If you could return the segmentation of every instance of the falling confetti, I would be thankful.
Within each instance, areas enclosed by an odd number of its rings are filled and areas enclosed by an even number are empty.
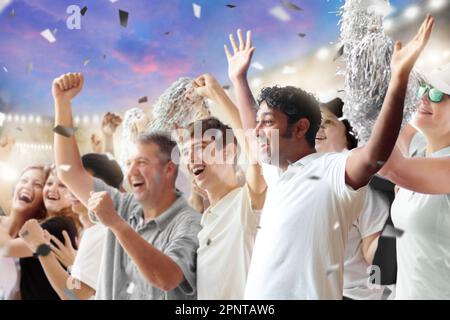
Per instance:
[[[89,64],[90,60],[91,59],[87,59],[85,60],[84,60],[83,64],[85,67]]]
[[[62,164],[64,165],[60,165],[58,166],[59,170],[66,172],[68,172],[70,170],[71,166],[72,165],[68,165]]]
[[[111,161],[115,160],[114,157],[114,155],[108,152],[109,153],[106,153],[107,158]]]
[[[396,228],[391,225],[386,225],[386,226],[381,235],[382,237],[395,238],[399,238],[403,235],[404,231],[400,229]]]
[[[80,14],[83,16],[84,16],[88,9],[87,6],[85,6],[80,10]]]
[[[232,4],[227,4],[226,7],[230,8],[234,8],[237,6]]]
[[[290,20],[291,18],[284,8],[280,6],[278,6],[271,8],[269,11],[270,14],[279,20],[285,22]]]
[[[57,40],[56,39],[53,34],[49,29],[45,29],[45,30],[41,32],[42,37],[44,37],[48,42],[53,43]]]
[[[211,243],[212,242],[211,239],[207,239],[207,241],[206,245],[209,246]]]
[[[9,16],[10,18],[15,17],[15,11],[16,10],[12,9],[9,14]]]
[[[194,15],[196,18],[200,18],[201,16],[201,6],[195,3],[191,4],[193,5],[193,9]]]
[[[30,62],[27,66],[27,73],[31,73],[33,70],[33,64],[31,63]]]
[[[144,103],[148,101],[148,97],[146,96],[143,97],[138,100],[138,103]]]
[[[314,180],[320,180],[320,177],[318,176],[312,175],[314,176],[311,176],[307,179]]]
[[[53,33],[54,36],[57,34],[58,30],[59,29],[55,28],[52,33]]]
[[[251,68],[252,67],[258,70],[263,70],[264,68],[264,67],[261,63],[257,62],[255,62],[251,64]]]
[[[327,270],[326,275],[328,276],[333,273],[334,273],[338,270],[339,270],[340,267],[339,264],[334,264],[336,265],[331,265]]]
[[[68,138],[70,138],[74,134],[77,129],[78,128],[72,128],[59,125],[53,129],[53,133],[54,132],[58,134],[62,135]]]
[[[133,294],[135,288],[135,284],[132,282],[131,281],[126,291],[127,293],[131,295],[132,294]]]
[[[340,226],[339,222],[336,222],[333,227],[334,230],[337,230]]]
[[[128,21],[129,13],[123,10],[119,9],[119,15],[120,23],[122,27],[127,27],[128,23]]]
[[[304,38],[306,35],[306,33],[298,33],[298,36],[302,38]]]
[[[294,67],[288,66],[284,66],[282,73],[283,74],[295,74],[297,71],[298,70]]]
[[[287,0],[284,0],[283,3],[284,6],[289,9],[295,11],[300,11],[303,9],[301,8],[295,4]]]
[[[222,86],[223,89],[226,90],[230,89],[230,85],[226,85]]]
[[[20,127],[16,127],[16,130],[22,132],[23,132],[23,129]]]
[[[165,33],[164,31],[164,35],[170,35],[170,31],[166,31]]]
[[[0,14],[11,2],[11,0],[0,0]]]
[[[3,123],[6,117],[6,115],[4,113],[0,112],[0,127],[3,126]]]
[[[4,66],[3,65],[3,70],[6,72],[8,72],[8,69]]]
[[[344,54],[344,45],[341,45],[341,46],[338,50],[333,58],[333,61],[335,61]]]

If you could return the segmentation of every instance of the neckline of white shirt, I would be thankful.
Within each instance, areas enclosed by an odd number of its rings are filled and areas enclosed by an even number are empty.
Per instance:
[[[222,205],[222,204],[227,203],[228,198],[231,198],[232,196],[243,188],[241,185],[230,191],[220,199],[217,203],[212,206],[210,206],[205,210],[203,214],[202,221],[204,220],[203,217],[205,217],[208,215],[214,215],[218,210]]]
[[[450,155],[450,146],[447,146],[430,154],[429,157],[440,157]]]

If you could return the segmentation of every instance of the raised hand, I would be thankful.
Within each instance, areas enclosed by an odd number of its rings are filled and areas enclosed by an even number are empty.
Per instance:
[[[428,14],[417,33],[409,43],[402,47],[402,43],[399,40],[395,43],[393,55],[391,61],[391,66],[392,74],[402,77],[408,77],[417,59],[429,40],[434,22],[434,18]]]
[[[102,131],[104,135],[113,135],[115,132],[117,128],[122,122],[122,118],[118,115],[114,113],[110,112],[107,112],[104,116],[102,122]]]
[[[231,81],[239,80],[241,78],[246,77],[255,48],[252,46],[251,35],[251,31],[247,31],[246,38],[245,42],[242,31],[238,28],[237,34],[239,42],[239,46],[237,45],[233,34],[229,34],[230,43],[233,50],[233,54],[231,54],[226,44],[224,48],[228,63],[228,74]]]
[[[90,138],[91,146],[93,152],[96,153],[102,153],[103,151],[103,143],[101,139],[94,133],[93,133]]]
[[[67,73],[53,80],[52,89],[52,94],[55,100],[61,102],[69,102],[80,92],[82,88],[84,83],[84,79],[82,73]]]
[[[0,161],[7,161],[10,157],[12,150],[15,144],[15,138],[7,135],[7,136],[0,137]]]
[[[201,96],[212,100],[216,100],[218,96],[224,92],[224,91],[219,82],[210,74],[203,74],[195,79],[193,82],[193,87],[196,94]]]
[[[114,204],[110,196],[107,192],[104,191],[100,192],[91,192],[87,207],[90,212],[94,213],[96,217],[101,223],[107,227],[111,227],[122,220],[115,209]]]

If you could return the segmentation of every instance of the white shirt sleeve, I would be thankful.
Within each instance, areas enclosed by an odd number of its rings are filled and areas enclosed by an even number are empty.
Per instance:
[[[103,250],[104,242],[106,235],[106,229],[102,224],[97,224],[85,230],[85,234],[81,238],[79,249],[77,253],[71,273],[72,277],[79,280],[92,288],[96,290],[101,261]]]
[[[362,209],[367,187],[367,186],[355,190],[350,186],[346,184],[345,175],[346,177],[346,163],[350,153],[330,153],[325,156],[324,163],[326,175],[325,176],[328,180],[330,186],[338,200],[341,208],[345,211],[347,216],[345,217],[349,225],[358,217]]]
[[[365,198],[363,210],[358,218],[358,228],[360,232],[362,239],[376,233],[382,231],[382,230],[389,215],[389,203],[387,199],[379,192],[372,189],[373,188],[368,188]]]

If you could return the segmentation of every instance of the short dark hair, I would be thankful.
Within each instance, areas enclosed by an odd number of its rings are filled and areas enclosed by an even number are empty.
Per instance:
[[[162,164],[164,164],[170,160],[177,165],[178,169],[179,150],[177,144],[169,135],[164,132],[160,131],[152,131],[148,132],[144,132],[138,135],[137,139],[137,143],[143,144],[147,144],[147,145],[152,143],[157,145],[160,151],[159,159]],[[172,159],[172,157],[176,157],[176,159]]]
[[[284,87],[275,86],[271,87],[266,87],[262,89],[258,98],[258,105],[265,101],[269,108],[280,110],[282,112],[287,116],[288,128],[302,118],[305,118],[309,121],[310,125],[305,137],[308,143],[311,147],[315,147],[315,138],[321,122],[321,115],[317,99],[311,94],[300,88],[289,86]]]
[[[219,141],[221,142],[220,146],[224,146],[228,142],[227,137],[231,138],[233,143],[237,146],[237,140],[231,127],[225,124],[218,119],[214,117],[209,117],[203,119],[197,120],[189,124],[187,128],[189,132],[191,138],[193,138],[195,134],[196,128],[201,128],[202,137],[208,130],[216,130],[220,136],[214,137],[220,139]]]
[[[107,184],[115,188],[119,189],[124,177],[121,169],[119,165],[116,161],[112,159],[110,160],[107,155],[103,154],[95,153],[89,153],[82,156],[81,158],[84,168],[92,172],[93,176],[102,180]]]

